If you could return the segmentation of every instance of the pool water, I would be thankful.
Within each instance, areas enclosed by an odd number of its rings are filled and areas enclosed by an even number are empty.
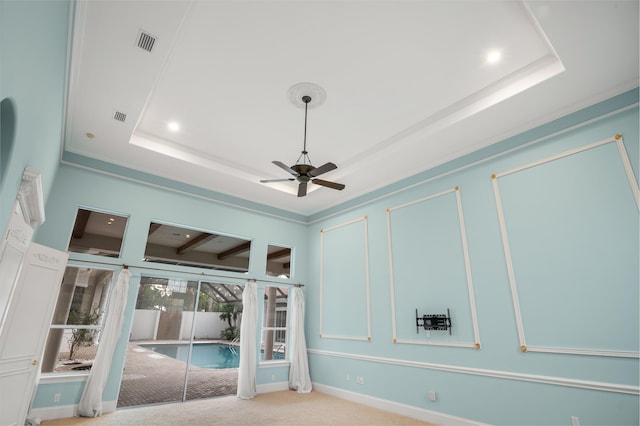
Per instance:
[[[203,368],[220,369],[235,368],[239,368],[239,347],[235,346],[232,350],[227,344],[211,343],[194,343],[191,357],[191,364]],[[140,345],[140,346],[170,357],[186,363],[188,358],[189,344],[151,344],[149,345]],[[282,354],[278,354],[274,353],[273,359],[283,359]],[[261,359],[263,358],[261,353]]]

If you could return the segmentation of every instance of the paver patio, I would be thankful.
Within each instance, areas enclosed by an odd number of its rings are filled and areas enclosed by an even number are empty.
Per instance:
[[[186,364],[180,361],[140,346],[145,343],[160,343],[156,341],[152,342],[138,341],[129,343],[117,408],[179,401],[183,400]],[[237,394],[237,369],[210,369],[191,366],[189,370],[186,396],[186,400],[216,397]]]

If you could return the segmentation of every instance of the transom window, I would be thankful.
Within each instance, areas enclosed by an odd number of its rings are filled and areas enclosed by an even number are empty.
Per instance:
[[[218,233],[186,228],[167,224],[152,222],[149,228],[147,242],[144,255],[144,261],[148,262],[195,267],[244,273],[248,272],[250,261],[251,241],[244,239]]]
[[[267,265],[266,274],[270,276],[289,279],[291,276],[291,262],[292,258],[291,254],[292,252],[291,248],[273,245],[269,244],[267,251]]]
[[[111,213],[95,211],[84,208],[78,208],[71,237],[68,247],[69,252],[83,253],[101,256],[118,258],[121,252],[128,217]]]

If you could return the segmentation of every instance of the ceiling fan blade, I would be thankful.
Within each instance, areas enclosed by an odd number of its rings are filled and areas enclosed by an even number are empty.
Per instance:
[[[329,162],[308,172],[308,176],[313,177],[315,177],[335,169],[338,167],[333,163]]]
[[[301,182],[299,185],[297,197],[304,197],[307,193],[307,183],[305,182]]]
[[[343,190],[345,187],[345,185],[340,183],[332,182],[320,179],[313,179],[312,182],[319,185],[338,190]]]
[[[282,179],[276,179],[260,180],[261,183],[281,182],[288,181],[293,181],[296,179],[294,178],[284,178]]]
[[[297,177],[298,175],[298,173],[292,169],[290,167],[279,161],[272,161],[272,163],[283,169],[293,175]]]

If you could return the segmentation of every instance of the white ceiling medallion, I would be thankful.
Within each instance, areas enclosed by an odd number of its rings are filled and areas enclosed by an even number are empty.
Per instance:
[[[302,99],[304,96],[308,96],[312,99],[308,104],[308,109],[312,109],[320,106],[325,102],[327,94],[323,88],[316,84],[308,82],[304,82],[293,85],[287,92],[287,96],[290,102],[295,106],[304,110],[307,105]]]

